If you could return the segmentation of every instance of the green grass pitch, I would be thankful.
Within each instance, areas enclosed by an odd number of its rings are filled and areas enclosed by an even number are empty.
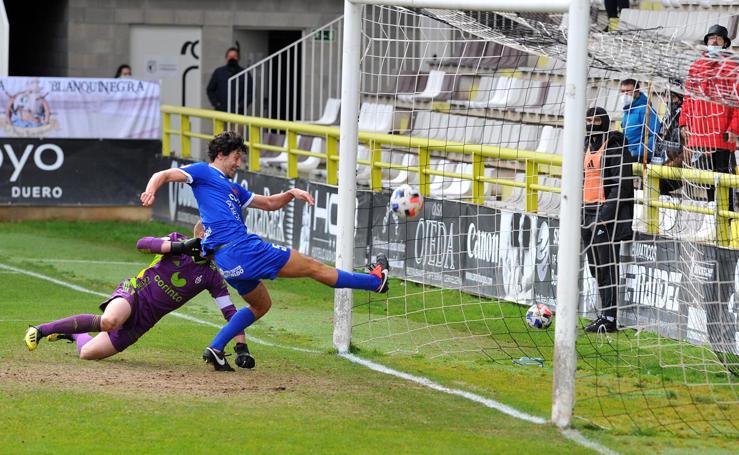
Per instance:
[[[527,423],[470,401],[365,369],[331,353],[333,290],[305,280],[279,280],[267,283],[275,304],[270,312],[247,333],[276,346],[250,343],[258,368],[218,375],[200,361],[200,354],[218,329],[169,315],[132,347],[111,359],[95,362],[79,361],[72,344],[43,342],[35,352],[28,352],[21,338],[27,326],[78,313],[94,313],[101,298],[29,276],[0,269],[0,453],[96,452],[117,453],[215,453],[240,450],[250,453],[593,453],[562,436],[553,426]],[[513,324],[521,310],[504,303],[487,303],[456,293],[444,294],[394,280],[390,298],[383,302],[357,292],[355,314],[357,354],[402,371],[426,376],[446,386],[470,391],[547,419],[551,400],[551,364],[544,368],[513,366],[509,357],[520,354],[550,356],[552,331],[532,334]],[[97,223],[33,222],[1,223],[0,262],[104,293],[111,292],[119,281],[146,266],[151,258],[135,251],[135,239],[145,235],[163,235],[176,228],[158,223]],[[407,326],[444,324],[446,329],[465,334],[493,333],[489,355],[470,356],[469,346],[461,345],[460,355],[438,356],[436,350],[404,349],[402,340],[380,334],[368,321],[401,312],[396,305],[402,295],[406,311],[431,305],[436,309],[401,318]],[[736,448],[736,441],[725,437],[682,437],[647,431],[605,431],[588,422],[577,426],[584,435],[621,453],[642,453],[644,449],[667,453],[728,453]],[[182,314],[220,325],[222,316],[206,292],[179,310]],[[582,414],[595,416],[596,401],[587,395],[588,366],[596,363],[585,356],[580,373],[585,379]],[[492,316],[501,313],[500,321],[486,327],[462,322]],[[603,368],[598,380],[609,382],[620,373]],[[316,351],[304,352],[285,348],[296,347]]]

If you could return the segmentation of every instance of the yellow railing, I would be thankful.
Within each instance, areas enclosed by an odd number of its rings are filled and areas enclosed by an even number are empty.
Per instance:
[[[541,173],[551,173],[563,163],[560,155],[486,145],[454,143],[408,136],[364,132],[359,131],[359,142],[367,145],[370,152],[370,160],[357,160],[358,164],[367,165],[371,168],[370,187],[374,192],[382,189],[382,170],[395,169],[418,173],[420,192],[428,197],[431,176],[441,176],[472,181],[472,200],[476,203],[484,203],[484,184],[490,184],[525,189],[527,212],[537,213],[538,209],[538,191],[560,193],[560,188],[540,185],[538,180]],[[213,135],[223,132],[227,124],[238,125],[248,128],[249,171],[260,171],[260,153],[264,151],[287,153],[287,178],[298,178],[298,160],[299,156],[316,157],[326,162],[327,184],[338,184],[339,128],[295,122],[239,115],[210,110],[162,105],[162,146],[164,156],[172,154],[170,135],[179,135],[181,144],[181,156],[187,158],[191,157],[191,138],[212,139]],[[739,176],[699,170],[648,165],[646,169],[647,181],[643,199],[635,201],[646,206],[646,220],[648,232],[659,233],[659,208],[665,208],[716,216],[716,239],[720,246],[730,245],[730,220],[739,218],[739,213],[730,211],[728,205],[730,189],[739,188]],[[680,179],[689,182],[716,186],[716,209],[659,201],[659,178]],[[433,151],[460,153],[471,156],[472,174],[453,173],[431,168],[429,162]],[[518,161],[524,164],[525,179],[522,183],[511,179],[489,177],[485,175],[485,162],[487,158]],[[406,166],[382,161],[381,146],[403,147],[418,150],[418,166]],[[321,136],[326,142],[326,152],[321,153],[298,149],[297,135]],[[287,147],[260,143],[261,129],[283,130],[287,137]],[[212,121],[213,134],[194,133],[190,126],[193,117]],[[180,117],[180,130],[171,127],[173,114]],[[641,164],[634,163],[634,175],[642,175],[644,170]]]

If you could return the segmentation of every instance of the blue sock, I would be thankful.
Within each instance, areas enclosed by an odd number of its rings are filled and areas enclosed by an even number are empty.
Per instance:
[[[333,287],[336,288],[348,288],[375,291],[380,286],[381,282],[380,278],[369,274],[348,272],[337,269],[338,275],[337,281]]]
[[[237,311],[230,320],[220,331],[213,340],[209,347],[222,351],[227,343],[235,336],[255,322],[256,318],[250,308],[246,307]]]

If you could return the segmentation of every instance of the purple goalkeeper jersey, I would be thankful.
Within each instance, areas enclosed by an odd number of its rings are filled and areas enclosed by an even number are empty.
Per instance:
[[[129,281],[134,288],[139,301],[145,305],[148,322],[156,322],[168,313],[179,308],[206,288],[214,299],[229,295],[227,285],[220,271],[214,262],[206,260],[196,261],[189,255],[176,255],[167,254],[156,256],[152,263]],[[174,232],[169,235],[170,241],[182,241],[188,239],[184,235]]]

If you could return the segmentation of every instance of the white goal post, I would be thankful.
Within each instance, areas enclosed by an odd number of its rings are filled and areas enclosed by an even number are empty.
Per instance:
[[[568,13],[564,132],[564,144],[560,215],[560,240],[558,260],[557,319],[555,335],[552,421],[560,427],[570,426],[575,401],[576,339],[580,259],[580,235],[583,172],[582,143],[585,131],[587,76],[587,46],[590,18],[590,3],[586,0],[363,0],[349,1],[345,1],[340,131],[339,172],[339,201],[337,226],[336,267],[350,271],[353,266],[356,199],[356,178],[360,89],[361,24],[362,5],[378,5],[415,8],[463,9],[480,11]],[[349,352],[352,326],[352,290],[339,288],[335,295],[333,344],[340,354]]]

